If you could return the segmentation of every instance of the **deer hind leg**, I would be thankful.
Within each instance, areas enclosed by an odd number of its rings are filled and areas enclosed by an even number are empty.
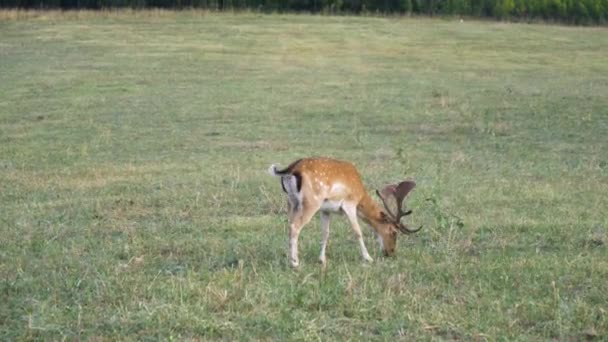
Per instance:
[[[304,201],[298,210],[293,211],[290,215],[289,221],[290,221],[289,241],[290,255],[290,260],[291,266],[295,268],[299,266],[298,251],[298,240],[301,230],[306,224],[310,222],[315,213],[319,210],[320,206],[313,203],[309,203]]]
[[[321,250],[319,260],[325,267],[326,264],[326,249],[328,241],[329,235],[330,214],[326,212],[321,212],[320,218],[322,239],[321,246]]]
[[[351,227],[355,236],[358,241],[361,253],[364,260],[368,262],[372,262],[373,260],[369,254],[365,245],[362,234],[361,229],[358,222],[357,215],[357,210],[355,206],[343,205],[342,209],[346,215],[351,225]]]
[[[286,190],[288,196],[289,220],[289,224],[290,228],[289,233],[289,247],[290,253],[289,258],[291,266],[295,268],[299,266],[298,251],[298,240],[301,229],[306,225],[320,208],[320,204],[303,198],[301,189],[297,189],[297,179],[293,176],[283,177],[283,185]]]

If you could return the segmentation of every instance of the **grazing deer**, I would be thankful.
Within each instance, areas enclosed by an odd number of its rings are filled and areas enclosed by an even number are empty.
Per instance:
[[[298,254],[298,238],[301,230],[311,219],[317,211],[321,211],[321,226],[322,236],[321,251],[319,259],[322,264],[326,264],[326,248],[329,235],[330,212],[343,212],[347,217],[358,241],[363,259],[369,262],[373,261],[366,249],[357,217],[360,217],[373,228],[378,238],[381,248],[386,256],[392,255],[395,250],[398,231],[407,234],[418,232],[422,227],[411,229],[405,224],[400,221],[402,217],[411,214],[411,210],[403,212],[401,205],[406,196],[415,186],[414,181],[406,181],[396,184],[387,186],[381,191],[376,191],[383,203],[384,209],[379,207],[366,191],[359,174],[355,167],[348,162],[325,158],[308,158],[297,160],[284,169],[279,171],[275,165],[271,165],[268,171],[272,176],[280,176],[283,190],[287,193],[288,203],[290,262],[293,267],[297,267],[299,263]],[[394,202],[394,207],[388,204]]]

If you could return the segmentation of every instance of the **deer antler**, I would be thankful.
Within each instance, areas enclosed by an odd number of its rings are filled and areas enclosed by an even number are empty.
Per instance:
[[[411,214],[412,210],[403,211],[402,204],[407,194],[417,185],[412,181],[405,181],[400,183],[386,186],[382,191],[377,191],[378,196],[380,197],[386,210],[390,220],[395,223],[401,232],[408,234],[414,233],[420,230],[422,226],[416,229],[411,229],[405,224],[401,222],[401,218]],[[391,208],[387,200],[394,199],[396,206],[396,210]]]

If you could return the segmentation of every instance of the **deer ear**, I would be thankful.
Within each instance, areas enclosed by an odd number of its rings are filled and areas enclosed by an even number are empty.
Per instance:
[[[389,222],[389,218],[384,211],[380,211],[380,215],[382,223],[387,223]]]

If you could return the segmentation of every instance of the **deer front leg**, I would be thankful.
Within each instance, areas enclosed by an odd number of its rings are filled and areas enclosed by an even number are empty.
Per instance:
[[[360,248],[361,254],[364,260],[368,262],[372,262],[373,260],[369,254],[366,248],[363,238],[360,226],[359,225],[356,212],[357,211],[356,206],[344,205],[342,209],[346,215],[351,225],[351,227],[359,244]]]

